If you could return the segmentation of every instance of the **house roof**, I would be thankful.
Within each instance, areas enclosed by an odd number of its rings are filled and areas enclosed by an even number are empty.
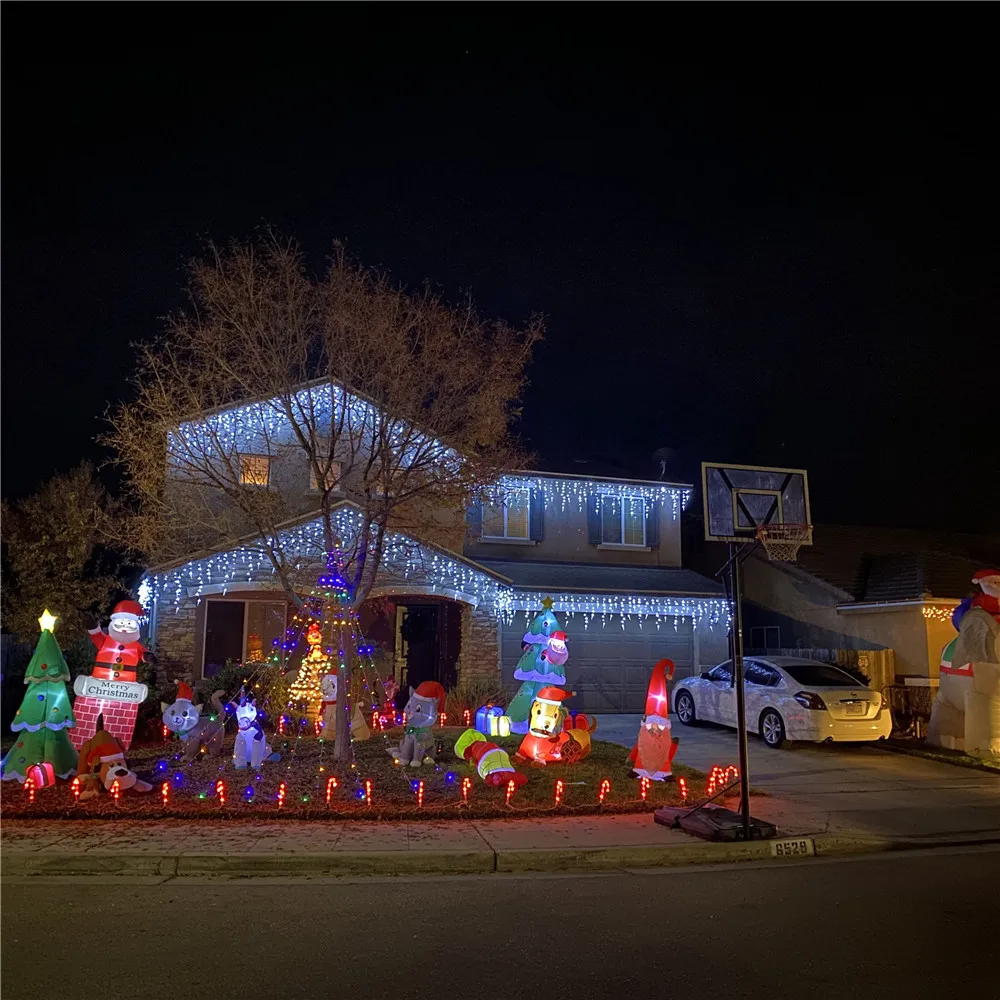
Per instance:
[[[514,586],[521,589],[605,593],[658,594],[677,596],[718,597],[724,593],[720,584],[688,569],[639,566],[622,566],[487,559],[479,558],[479,564],[512,581]]]
[[[970,593],[972,573],[984,566],[1000,563],[1000,537],[923,532],[913,530],[833,525],[818,525],[814,527],[813,545],[800,548],[796,563],[788,565],[796,571],[803,571],[840,591],[856,602],[886,602],[927,598],[959,599]],[[757,558],[767,558],[763,553],[755,553]]]

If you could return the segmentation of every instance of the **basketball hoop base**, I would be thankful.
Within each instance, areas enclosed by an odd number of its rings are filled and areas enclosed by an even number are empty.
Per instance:
[[[756,529],[756,535],[770,561],[795,561],[800,546],[812,544],[812,525],[806,524],[786,523],[782,524],[763,524]]]

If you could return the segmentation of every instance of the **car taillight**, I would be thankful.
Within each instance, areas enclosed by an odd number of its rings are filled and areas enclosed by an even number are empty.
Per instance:
[[[826,710],[826,705],[820,696],[814,693],[806,692],[798,692],[793,699],[806,708],[812,710]]]

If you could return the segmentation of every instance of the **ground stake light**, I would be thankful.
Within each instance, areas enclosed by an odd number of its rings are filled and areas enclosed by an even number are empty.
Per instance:
[[[110,791],[116,805],[119,803],[121,794],[120,782],[116,779],[112,784]]]
[[[371,807],[372,801],[372,783],[371,779],[366,779],[364,784],[366,805]]]
[[[516,784],[514,780],[510,780],[507,784],[506,791],[506,796],[505,803],[509,806],[514,793],[516,789]]]
[[[279,785],[277,796],[278,808],[281,809],[284,807],[287,791],[286,783],[283,780]]]
[[[226,801],[226,790],[224,781],[222,779],[218,779],[215,783],[215,795],[218,800],[220,807],[224,806]]]
[[[561,779],[556,781],[554,791],[554,805],[557,806],[561,805],[564,789],[564,783]]]
[[[611,791],[611,784],[609,779],[602,779],[599,790],[599,804],[603,805],[606,795]]]
[[[643,777],[640,780],[640,798],[644,803],[647,799],[650,783],[650,779]]]
[[[29,777],[24,781],[24,789],[28,797],[29,804],[33,804],[35,800],[35,783],[33,779]]]
[[[327,806],[330,806],[333,795],[338,786],[338,782],[336,777],[329,777],[326,783],[326,802]]]
[[[462,781],[461,790],[463,800],[463,804],[467,806],[469,802],[469,794],[472,784],[471,778],[465,776]]]
[[[423,780],[419,780],[417,788],[417,803],[418,807],[422,807],[424,799],[424,784]]]
[[[73,794],[74,802],[75,803],[79,800],[80,792],[80,778],[75,776],[71,784],[71,789]]]
[[[679,787],[682,798],[682,800],[686,803],[688,796],[688,790],[686,780],[682,777],[678,777],[678,783]]]
[[[161,802],[164,807],[168,806],[169,802],[170,789],[170,785],[169,781],[164,781],[161,785],[160,793],[161,795]]]

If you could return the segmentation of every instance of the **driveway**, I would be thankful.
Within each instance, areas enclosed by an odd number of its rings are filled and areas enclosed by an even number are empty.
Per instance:
[[[866,832],[873,835],[902,837],[916,841],[944,836],[974,840],[1000,838],[1000,775],[927,760],[887,750],[872,744],[788,744],[775,751],[750,734],[748,746],[750,781],[755,794],[754,813],[781,826],[791,811],[809,810],[814,832]],[[724,766],[739,761],[735,731],[707,723],[688,728],[671,715],[673,734],[680,739],[676,761],[707,772],[715,764]],[[635,744],[640,715],[599,715],[596,736],[630,748]]]

